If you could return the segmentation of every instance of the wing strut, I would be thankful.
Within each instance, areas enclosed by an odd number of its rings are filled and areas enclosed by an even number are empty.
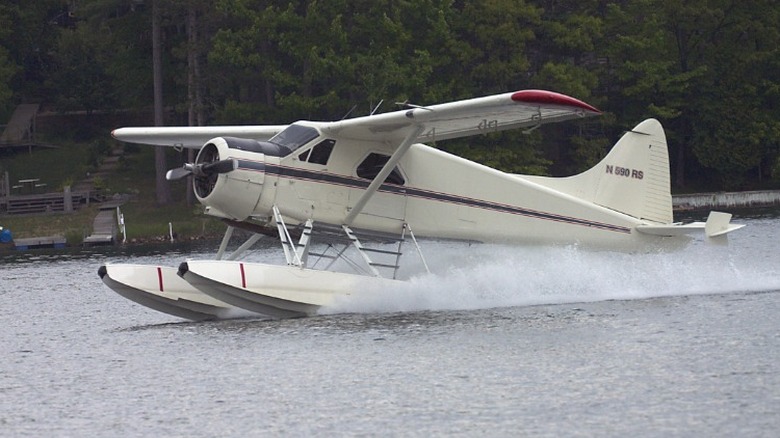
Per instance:
[[[230,240],[232,236],[234,230],[233,226],[228,225],[228,226],[222,240],[220,245],[216,256],[216,260],[221,260],[223,257]]]
[[[381,170],[370,184],[351,210],[344,221],[344,225],[350,226],[357,216],[363,209],[367,203],[379,188],[391,172],[425,128],[423,125],[417,125],[405,138]]]

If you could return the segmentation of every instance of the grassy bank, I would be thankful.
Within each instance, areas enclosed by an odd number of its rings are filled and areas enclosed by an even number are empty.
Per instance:
[[[14,239],[58,235],[65,236],[69,244],[80,243],[84,235],[91,233],[92,222],[98,210],[95,205],[70,214],[27,215],[23,216],[7,215],[0,216],[0,225],[12,231]]]
[[[129,200],[120,207],[125,219],[128,242],[168,238],[170,222],[179,239],[186,239],[216,236],[225,231],[225,225],[213,218],[203,215],[201,206],[186,204],[186,187],[184,181],[170,182],[173,203],[161,207],[156,203],[155,188],[154,153],[152,147],[126,146],[117,170],[95,181],[96,188],[110,198],[116,195],[129,195]],[[99,164],[118,143],[106,138],[83,144],[68,144],[56,149],[39,149],[30,154],[26,152],[1,157],[0,171],[8,171],[11,179],[37,178],[46,183],[50,191],[60,191],[64,185],[71,185],[98,169]],[[69,245],[80,245],[84,237],[92,233],[92,222],[99,211],[99,205],[94,204],[70,214],[59,213],[53,214],[17,216],[13,215],[0,215],[0,225],[12,231],[14,238],[21,238],[60,235],[66,237]],[[179,153],[169,150],[167,159],[169,167],[179,166],[182,161]]]

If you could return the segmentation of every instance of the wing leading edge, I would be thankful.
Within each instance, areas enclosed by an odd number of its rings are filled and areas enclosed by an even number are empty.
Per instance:
[[[375,115],[361,117],[325,124],[323,131],[335,136],[363,140],[382,140],[390,142],[399,142],[420,126],[424,127],[416,142],[430,142],[519,128],[531,128],[543,124],[590,116],[599,115],[600,111],[592,106],[570,96],[543,90],[522,90],[513,92],[424,107],[415,107],[410,109]]]
[[[419,131],[414,142],[431,142],[519,128],[533,128],[544,124],[601,114],[599,110],[573,97],[545,90],[523,90],[423,107],[417,106],[408,109],[332,122],[321,122],[315,123],[324,134],[336,137],[370,141],[379,141],[397,144],[407,139],[412,132]],[[132,127],[115,129],[111,135],[124,142],[199,149],[210,139],[221,136],[248,138],[258,140],[267,140],[285,129],[289,125],[185,127]]]
[[[206,142],[216,137],[227,136],[246,138],[258,140],[267,140],[283,130],[288,125],[259,125],[255,126],[220,126],[198,127],[132,127],[120,128],[112,131],[112,136],[121,141],[132,143],[200,149]]]

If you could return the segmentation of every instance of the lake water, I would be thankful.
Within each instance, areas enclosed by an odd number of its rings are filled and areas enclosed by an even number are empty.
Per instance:
[[[341,302],[322,316],[284,321],[245,319],[192,323],[139,306],[105,287],[96,274],[105,261],[177,264],[187,257],[206,258],[213,247],[110,248],[95,252],[35,252],[0,256],[0,436],[538,436],[778,436],[780,415],[780,219],[770,216],[735,218],[749,226],[733,234],[729,246],[713,246],[699,240],[673,254],[622,254],[580,251],[575,248],[528,248],[424,242],[425,253],[438,275],[416,275],[401,289]],[[282,260],[281,250],[270,243],[255,253],[254,258]]]

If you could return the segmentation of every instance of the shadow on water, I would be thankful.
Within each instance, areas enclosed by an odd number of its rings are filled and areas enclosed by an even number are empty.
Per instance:
[[[704,294],[660,296],[632,299],[610,299],[599,301],[591,301],[508,306],[504,307],[455,310],[451,309],[402,311],[398,312],[338,313],[318,315],[303,318],[279,319],[264,318],[260,315],[251,315],[229,319],[201,321],[181,321],[117,328],[110,332],[120,333],[172,331],[196,333],[202,335],[224,335],[241,334],[278,336],[303,334],[307,336],[357,334],[370,334],[376,342],[385,340],[387,336],[424,334],[425,336],[450,335],[454,331],[471,330],[481,332],[520,326],[529,329],[588,324],[617,318],[621,312],[615,309],[638,311],[649,308],[676,308],[685,303],[710,300],[714,298],[721,302],[750,301],[755,296],[780,292],[775,289],[748,291],[742,290]]]
[[[166,330],[206,331],[214,333],[259,332],[279,334],[302,330],[308,332],[322,330],[340,333],[385,330],[401,330],[408,331],[418,329],[435,328],[439,330],[452,325],[465,325],[478,322],[482,324],[486,321],[513,320],[512,309],[482,309],[478,311],[427,310],[406,312],[380,313],[346,313],[319,315],[301,318],[279,319],[264,318],[260,315],[205,321],[183,321],[144,325],[113,329],[112,332],[132,332]]]
[[[169,243],[171,242],[149,243],[134,245],[112,245],[85,247],[69,247],[60,249],[48,248],[26,250],[22,251],[11,249],[0,251],[0,263],[16,263],[53,262],[65,260],[86,260],[98,257],[125,257],[130,258],[138,256],[151,256],[155,255],[199,253],[213,251],[219,244],[219,240],[203,240]]]
[[[466,310],[430,310],[384,313],[340,313],[279,320],[253,316],[230,319],[199,321],[185,321],[117,328],[111,332],[126,333],[150,331],[171,331],[194,332],[208,335],[241,333],[275,335],[286,335],[300,333],[308,335],[325,334],[332,335],[369,333],[377,336],[374,340],[384,340],[383,334],[405,334],[423,333],[427,336],[439,334],[448,336],[455,328],[489,331],[509,324],[530,327],[547,326],[551,323],[562,324],[596,318],[602,319],[617,316],[613,311],[588,307],[589,303],[572,303],[564,305],[535,305]],[[654,306],[653,299],[642,300]],[[678,300],[686,297],[673,297]]]

